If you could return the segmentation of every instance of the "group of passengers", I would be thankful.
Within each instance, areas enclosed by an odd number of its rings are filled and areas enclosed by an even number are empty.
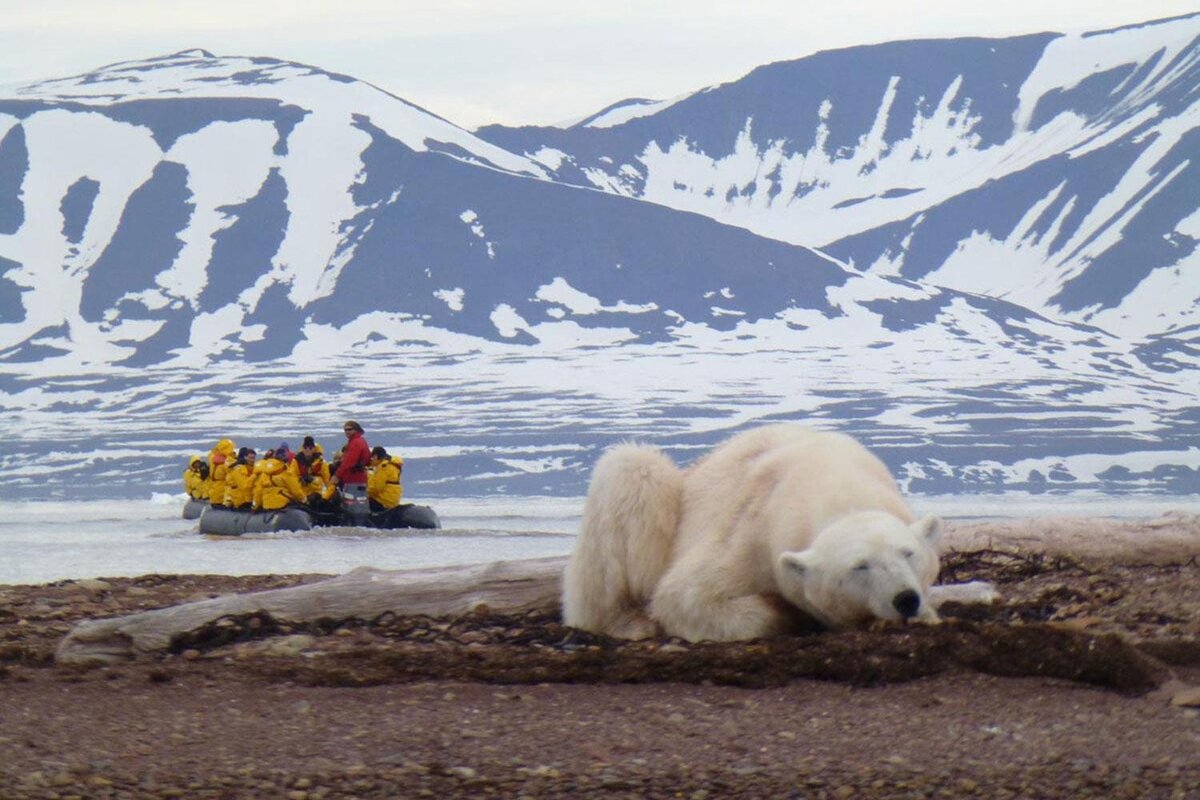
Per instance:
[[[294,506],[318,512],[337,512],[346,500],[367,500],[371,512],[381,512],[400,506],[403,491],[401,481],[403,458],[389,455],[383,446],[369,448],[360,424],[350,419],[343,426],[347,441],[331,464],[326,462],[322,446],[310,435],[304,437],[300,450],[293,452],[286,442],[264,452],[261,461],[255,449],[248,447],[237,448],[232,439],[220,439],[205,458],[193,455],[183,475],[185,489],[191,498],[209,502],[212,506],[247,511],[272,511]]]

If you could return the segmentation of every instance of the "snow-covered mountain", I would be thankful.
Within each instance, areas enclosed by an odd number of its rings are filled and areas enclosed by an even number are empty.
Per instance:
[[[161,361],[173,355],[191,363],[232,350],[240,356],[267,337],[272,355],[289,352],[281,331],[262,337],[262,316],[291,315],[347,288],[341,277],[373,223],[373,212],[397,200],[402,182],[380,191],[364,164],[381,151],[416,164],[436,153],[446,164],[471,163],[483,174],[543,176],[537,164],[484,142],[448,122],[366,84],[309,67],[267,59],[217,58],[201,50],[115,65],[82,76],[25,87],[0,103],[0,263],[6,280],[0,281],[0,346],[8,360],[44,360],[59,354],[83,364]],[[273,302],[283,292],[285,311]]]
[[[1011,300],[1037,312],[1139,338],[1179,331],[1200,323],[1200,191],[1200,45],[1200,14],[1094,34],[903,42],[819,53],[804,59],[762,66],[739,80],[666,102],[628,101],[567,128],[483,128],[480,136],[543,163],[559,179],[702,214],[777,239],[822,249],[860,269]]]
[[[175,489],[180,455],[225,434],[262,446],[362,418],[373,440],[400,448],[409,464],[408,486],[430,494],[581,493],[599,448],[627,435],[656,440],[683,458],[747,423],[801,418],[856,433],[881,452],[912,491],[1073,488],[1181,493],[1200,491],[1199,419],[1195,416],[1200,195],[1193,190],[1200,16],[1089,36],[905,42],[826,53],[760,68],[741,80],[671,101],[626,101],[566,129],[482,129],[475,134],[352,77],[274,59],[218,57],[200,50],[108,66],[83,75],[21,87],[0,96],[0,423],[11,449],[0,453],[0,483],[12,497]]]

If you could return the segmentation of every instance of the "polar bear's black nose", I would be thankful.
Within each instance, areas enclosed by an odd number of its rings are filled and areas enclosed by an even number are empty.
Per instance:
[[[916,615],[919,609],[921,600],[919,595],[911,589],[907,589],[895,595],[893,599],[893,606],[900,615],[904,618],[910,618]]]

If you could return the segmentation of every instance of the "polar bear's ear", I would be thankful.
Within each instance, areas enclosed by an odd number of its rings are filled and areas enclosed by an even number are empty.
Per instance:
[[[942,537],[944,526],[942,519],[934,515],[928,515],[916,523],[912,526],[917,535],[932,547],[936,547],[940,542]]]
[[[806,577],[810,576],[813,569],[808,557],[808,551],[789,551],[781,554],[779,558],[779,562],[786,570],[794,575],[802,577]]]

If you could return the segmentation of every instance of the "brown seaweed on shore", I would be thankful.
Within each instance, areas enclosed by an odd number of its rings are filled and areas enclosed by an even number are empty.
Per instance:
[[[954,619],[960,608],[946,609],[949,620],[938,626],[890,624],[863,631],[831,632],[744,642],[695,644],[676,639],[629,642],[562,626],[557,614],[536,611],[517,616],[487,613],[464,615],[454,620],[388,614],[374,620],[316,620],[304,626],[285,625],[263,613],[226,617],[175,638],[171,650],[195,658],[207,653],[218,658],[234,653],[249,670],[307,685],[354,686],[446,679],[502,684],[554,683],[701,683],[757,688],[782,685],[795,678],[816,678],[864,686],[907,681],[955,669],[968,669],[1001,676],[1037,676],[1067,679],[1127,692],[1142,692],[1158,686],[1168,674],[1163,665],[1114,633],[1097,636],[1052,623],[1009,624],[1010,609],[987,607],[963,606],[975,619]],[[289,647],[272,647],[269,640],[281,636],[294,636],[308,657],[298,659]]]
[[[239,598],[233,613],[194,616],[165,639],[159,650],[141,650],[137,659],[167,678],[181,670],[237,669],[311,685],[363,685],[452,678],[489,683],[573,682],[604,683],[679,682],[739,686],[773,686],[804,676],[864,685],[899,682],[947,671],[967,670],[999,675],[1057,677],[1136,693],[1161,682],[1168,665],[1192,669],[1200,665],[1200,635],[1195,612],[1200,606],[1200,566],[1196,561],[1200,517],[1170,516],[1113,527],[1101,559],[1055,547],[1031,548],[1027,532],[1038,525],[1069,544],[1084,522],[1032,522],[1020,531],[1022,547],[1009,546],[993,529],[971,524],[968,534],[991,545],[950,549],[942,558],[942,581],[986,580],[1000,588],[1001,602],[991,605],[947,603],[940,608],[947,623],[936,627],[881,625],[869,630],[786,636],[757,642],[692,644],[676,640],[623,642],[563,627],[554,602],[536,602],[526,611],[490,608],[476,600],[464,605],[471,610],[445,616],[394,611],[354,614],[347,605],[311,605],[319,613],[287,617],[258,604],[258,598],[293,592],[329,591],[327,576],[150,576],[62,582],[38,587],[0,587],[0,665],[16,671],[52,667],[54,646],[63,634],[102,625],[120,635],[123,623],[196,606],[227,608],[219,598]],[[1114,538],[1126,542],[1119,558],[1112,557]],[[552,587],[530,596],[553,598]]]

